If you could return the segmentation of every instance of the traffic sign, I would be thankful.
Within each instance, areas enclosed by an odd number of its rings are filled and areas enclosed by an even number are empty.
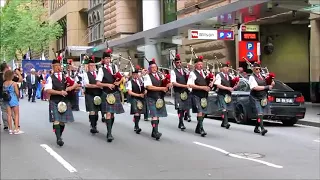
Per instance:
[[[230,30],[218,30],[218,40],[234,40],[234,32]]]
[[[247,47],[246,45],[247,49],[248,50],[252,51],[254,48],[254,46],[252,42],[247,42]]]
[[[245,61],[242,59],[245,58],[249,60],[250,61],[258,61],[258,52],[257,48],[259,47],[258,44],[260,42],[256,41],[249,41],[251,42],[245,41],[240,41],[239,44],[239,61],[241,62]]]
[[[250,60],[253,58],[254,54],[252,52],[248,52],[247,54],[247,58]]]

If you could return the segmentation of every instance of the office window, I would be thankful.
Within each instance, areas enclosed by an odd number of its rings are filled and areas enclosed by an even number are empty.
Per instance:
[[[99,23],[97,27],[97,29],[98,33],[97,34],[99,40],[101,37],[101,24]]]
[[[164,8],[163,9],[164,13],[163,11],[164,18],[163,18],[164,20],[164,24],[177,20],[177,16],[176,14],[177,10],[176,7],[177,9],[176,3],[177,5],[177,0],[163,0],[163,4]]]

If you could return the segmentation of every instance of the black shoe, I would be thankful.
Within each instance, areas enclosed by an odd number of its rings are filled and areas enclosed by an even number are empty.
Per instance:
[[[8,129],[8,127],[4,127],[3,130],[7,131]]]
[[[200,133],[202,137],[206,136],[207,134],[202,127],[201,129],[200,127]]]
[[[34,100],[32,100],[32,102],[37,102]]]
[[[182,121],[180,124],[179,122],[178,128],[182,130],[182,131],[186,129],[186,128],[183,123]]]
[[[143,130],[142,129],[138,127],[134,127],[134,132],[135,130],[136,134],[141,134],[139,133]]]
[[[256,126],[254,130],[254,133],[260,133],[262,132],[258,129],[260,128]]]
[[[223,123],[222,122],[221,127],[225,127],[223,128],[229,129],[231,125],[228,123],[226,125]]]
[[[152,132],[151,137],[156,138],[154,139],[159,140],[162,135],[162,133],[158,132]]]
[[[92,134],[95,134],[100,132],[95,128],[91,128],[90,131]]]
[[[58,144],[61,148],[64,144],[64,143],[61,138],[57,140],[57,146]]]
[[[265,129],[262,129],[261,134],[263,136],[269,131]]]
[[[111,133],[109,134],[108,132],[107,136],[107,140],[108,142],[112,142],[114,139]]]
[[[104,124],[106,122],[105,118],[101,118],[101,120]]]

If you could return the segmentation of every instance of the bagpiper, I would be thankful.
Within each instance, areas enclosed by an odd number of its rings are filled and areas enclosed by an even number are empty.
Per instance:
[[[208,83],[206,79],[206,75],[203,69],[203,58],[204,57],[200,56],[195,59],[194,71],[190,72],[190,73],[187,84],[192,88],[192,111],[193,113],[197,113],[197,125],[195,131],[195,133],[199,134],[203,137],[207,135],[203,127],[203,123],[204,117],[208,112],[208,94],[211,89],[212,89]],[[213,83],[213,81],[209,83]]]
[[[268,91],[272,89],[273,88],[275,84],[273,80],[268,85],[265,78],[265,77],[262,76],[261,72],[261,68],[260,64],[256,62],[256,63],[253,64],[253,72],[249,79],[248,83],[249,83],[251,91],[250,94],[250,101],[256,110],[257,114],[257,120],[254,131],[256,133],[261,133],[262,137],[263,136],[268,132],[268,130],[264,128],[263,121],[263,115],[269,111],[267,95],[268,97]],[[261,132],[259,128],[259,126],[261,128]]]
[[[114,114],[120,114],[124,113],[124,109],[121,100],[119,86],[120,84],[123,80],[122,76],[119,71],[117,65],[111,63],[111,50],[106,50],[108,51],[103,53],[102,61],[103,66],[98,70],[98,74],[96,80],[99,87],[103,88],[103,92],[101,96],[102,100],[101,106],[101,110],[105,115],[105,120],[107,128],[107,141],[111,143],[114,139],[112,135],[112,129],[114,122],[115,118]]]
[[[182,130],[186,129],[185,125],[184,125],[183,121],[186,116],[185,115],[191,108],[191,98],[189,89],[189,85],[187,85],[188,75],[183,68],[181,62],[180,56],[181,55],[177,54],[174,60],[174,67],[175,67],[170,73],[170,79],[173,86],[174,92],[174,97],[175,109],[177,110],[179,121],[178,128]]]
[[[156,138],[154,139],[159,140],[162,135],[163,134],[158,131],[159,119],[161,117],[167,117],[167,112],[164,99],[165,94],[168,90],[168,87],[163,85],[163,78],[158,71],[158,67],[156,63],[154,58],[153,60],[149,62],[149,73],[144,78],[144,86],[146,87],[147,91],[147,96],[146,100],[147,104],[147,108],[149,113],[149,117],[151,117],[151,124],[153,128],[152,131],[151,137]]]
[[[132,116],[133,114],[134,130],[138,135],[140,133],[142,129],[139,126],[139,122],[141,118],[141,114],[144,114],[146,110],[145,106],[146,107],[144,98],[147,91],[145,89],[143,82],[139,76],[139,71],[140,67],[138,66],[134,69],[136,70],[132,72],[132,76],[130,80],[127,82],[127,86],[126,88],[128,91],[129,96],[130,94],[130,98],[131,108],[130,113]]]
[[[85,98],[86,110],[89,114],[89,120],[91,127],[90,132],[93,134],[100,133],[97,129],[97,122],[99,118],[98,112],[101,111],[101,104],[102,100],[101,97],[102,93],[102,89],[98,86],[96,82],[97,74],[95,62],[92,59],[88,61],[88,70],[84,75]]]
[[[79,85],[81,84],[75,83],[71,86],[67,87],[67,83],[65,75],[61,71],[61,65],[59,60],[53,60],[52,63],[53,74],[47,78],[47,83],[45,86],[45,91],[50,94],[49,107],[49,121],[53,123],[53,130],[56,136],[56,141],[59,146],[63,146],[64,143],[61,137],[65,128],[65,123],[72,122],[74,121],[74,119],[70,101],[67,97],[68,93],[81,86]]]
[[[232,102],[231,95],[232,91],[234,91],[235,87],[232,83],[232,79],[229,74],[229,63],[223,63],[221,67],[221,71],[223,71],[216,75],[215,83],[214,83],[217,87],[218,88],[217,93],[217,100],[219,109],[222,113],[221,118],[222,116],[222,122],[221,127],[223,127],[227,129],[229,129],[231,125],[228,122],[228,109],[232,108],[232,105],[231,100]]]

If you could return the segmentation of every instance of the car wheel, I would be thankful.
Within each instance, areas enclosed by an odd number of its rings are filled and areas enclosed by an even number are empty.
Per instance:
[[[297,118],[292,118],[288,120],[283,120],[281,121],[283,125],[288,126],[294,126],[294,124],[296,124],[298,120]]]
[[[241,124],[247,124],[248,120],[246,111],[245,110],[242,105],[238,104],[237,104],[234,111],[234,116],[236,123]]]

